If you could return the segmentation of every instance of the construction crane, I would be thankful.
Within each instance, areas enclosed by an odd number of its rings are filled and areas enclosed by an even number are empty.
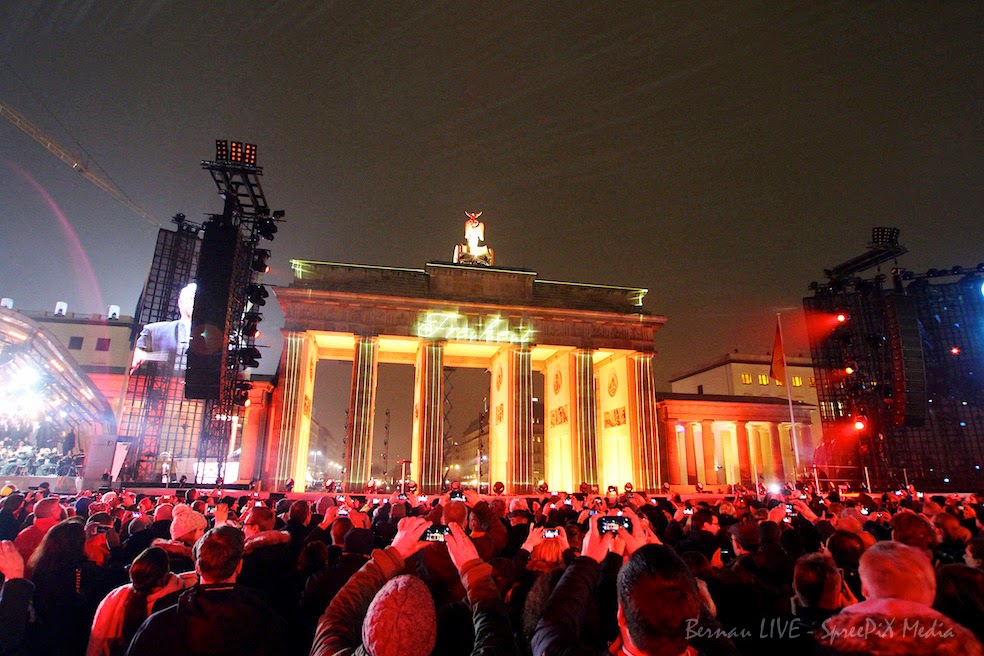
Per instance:
[[[0,98],[0,115],[5,118],[87,179],[94,184],[108,193],[125,206],[135,212],[159,229],[162,225],[156,217],[136,204],[114,185],[108,182],[89,169],[76,157],[57,143],[42,130]]]

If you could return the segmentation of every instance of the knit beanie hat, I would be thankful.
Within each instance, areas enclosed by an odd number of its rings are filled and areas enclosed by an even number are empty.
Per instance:
[[[177,540],[183,536],[198,529],[207,530],[208,526],[207,520],[202,514],[192,510],[190,506],[183,504],[177,504],[173,510],[173,517],[170,526],[170,533],[172,540]]]
[[[410,575],[400,575],[388,581],[375,596],[368,609],[362,628],[362,643],[371,656],[429,656],[436,642],[436,613],[431,594],[421,579]]]

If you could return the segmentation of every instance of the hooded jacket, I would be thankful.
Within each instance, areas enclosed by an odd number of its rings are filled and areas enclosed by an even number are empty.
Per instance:
[[[283,621],[254,593],[246,588],[229,584],[196,585],[182,593],[177,604],[153,614],[142,624],[126,652],[127,656],[170,656],[174,654],[185,656],[241,656],[280,655],[283,651],[285,632]]]
[[[848,607],[825,622],[813,635],[821,647],[826,647],[840,654],[861,654],[877,656],[982,656],[981,644],[970,631],[928,606],[900,599],[871,599]]]
[[[99,605],[94,616],[86,656],[106,656],[123,653],[127,645],[122,643],[122,636],[125,610],[128,599],[134,593],[132,584],[126,584],[110,592]],[[147,596],[147,611],[149,615],[155,603],[161,598],[194,585],[197,581],[197,576],[193,571],[179,576],[170,572],[163,588]]]
[[[245,540],[242,571],[237,579],[238,583],[257,592],[262,599],[284,618],[288,618],[297,605],[300,589],[295,573],[296,559],[291,551],[291,536],[283,531],[272,530],[259,532]]]

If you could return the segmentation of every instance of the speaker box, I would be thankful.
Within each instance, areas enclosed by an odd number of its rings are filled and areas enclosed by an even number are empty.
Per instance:
[[[197,288],[193,313],[185,380],[185,397],[189,399],[220,399],[226,370],[226,359],[228,352],[235,263],[240,242],[240,232],[237,226],[213,222],[205,227],[198,267]]]

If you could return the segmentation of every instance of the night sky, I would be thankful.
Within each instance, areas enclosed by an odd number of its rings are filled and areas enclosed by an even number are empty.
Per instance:
[[[198,162],[212,158],[215,137],[257,143],[267,198],[288,216],[274,243],[273,283],[289,282],[289,257],[419,268],[427,261],[448,260],[461,235],[465,210],[481,210],[497,265],[536,270],[542,278],[650,288],[646,309],[669,318],[657,341],[657,380],[733,350],[767,354],[778,308],[795,307],[824,269],[862,252],[874,225],[898,226],[911,253],[901,263],[914,270],[984,261],[981,234],[984,61],[984,4],[887,2],[590,2],[100,2],[9,0],[0,4],[0,96],[164,222],[179,211],[194,219],[222,209],[213,184]],[[132,314],[150,262],[156,230],[11,125],[0,119],[0,294],[14,298],[17,309],[50,309],[62,299],[76,312],[104,312],[110,302]],[[786,315],[789,353],[806,352],[798,311]]]

